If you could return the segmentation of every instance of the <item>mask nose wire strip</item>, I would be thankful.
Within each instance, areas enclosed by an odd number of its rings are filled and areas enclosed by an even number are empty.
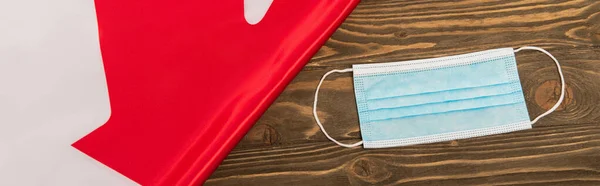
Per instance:
[[[547,51],[543,49],[538,47],[528,46],[524,46],[513,51],[516,53],[522,50],[536,50],[541,52],[549,56],[555,63],[560,77],[561,87],[561,92],[560,97],[556,104],[554,106],[544,113],[535,118],[532,122],[531,120],[531,125],[532,125],[538,121],[538,120],[554,111],[559,107],[563,100],[565,95],[565,82],[561,67],[557,59],[551,54]]]
[[[359,146],[363,144],[363,141],[360,141],[353,144],[345,144],[338,141],[332,138],[326,131],[320,121],[317,114],[317,108],[318,96],[319,90],[325,78],[329,75],[333,73],[337,73],[352,72],[352,68],[346,68],[348,69],[336,70],[332,70],[323,75],[316,89],[314,99],[313,110],[313,114],[316,122],[322,131],[328,139],[334,142],[340,146],[349,148]]]

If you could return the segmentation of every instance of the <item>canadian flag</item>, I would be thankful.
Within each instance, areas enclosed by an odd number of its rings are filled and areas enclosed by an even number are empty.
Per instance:
[[[0,3],[3,28],[0,32],[0,149],[0,185],[180,185],[195,185],[202,184],[266,109],[358,3],[358,0],[230,0],[210,1],[188,0],[179,1],[111,0],[84,1],[78,0],[58,0],[54,1],[32,0],[36,2],[4,1]]]

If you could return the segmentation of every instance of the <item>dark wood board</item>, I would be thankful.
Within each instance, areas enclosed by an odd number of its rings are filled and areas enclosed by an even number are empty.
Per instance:
[[[348,18],[278,98],[262,117],[207,181],[205,185],[600,185],[600,0],[471,0],[457,1],[435,0],[363,0]],[[315,87],[322,75],[332,69],[350,68],[352,64],[387,62],[446,56],[504,47],[518,47],[526,45],[537,46],[546,49],[559,59],[563,68],[567,85],[566,99],[556,112],[542,119],[530,130],[476,138],[404,147],[379,149],[343,148],[326,139],[314,121],[311,111]],[[319,113],[325,126],[333,137],[348,143],[361,140],[352,83],[352,74],[334,74],[325,81],[320,94]],[[553,105],[560,93],[557,71],[551,59],[536,51],[517,52],[518,68],[530,116],[534,118]]]

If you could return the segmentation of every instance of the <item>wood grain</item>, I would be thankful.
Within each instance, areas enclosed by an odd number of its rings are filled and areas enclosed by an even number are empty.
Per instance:
[[[206,183],[206,185],[467,185],[600,185],[600,64],[600,0],[468,0],[451,2],[439,0],[364,0],[279,97]],[[563,69],[568,89],[565,101],[557,111],[538,122],[532,130],[483,137],[407,147],[380,149],[342,148],[327,140],[316,125],[311,113],[314,90],[319,79],[325,72],[332,69],[349,68],[351,64],[388,62],[445,56],[504,47],[517,47],[525,45],[544,47],[560,60]],[[334,138],[349,142],[361,140],[352,83],[351,74],[332,75],[324,84],[320,96],[319,114],[325,126]],[[531,119],[555,104],[560,92],[556,68],[551,60],[542,53],[531,51],[517,52],[518,69]]]

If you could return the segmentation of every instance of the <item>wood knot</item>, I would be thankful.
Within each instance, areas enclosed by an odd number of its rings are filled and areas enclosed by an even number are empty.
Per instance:
[[[459,142],[456,140],[452,140],[454,141],[451,141],[449,145],[454,147],[459,146]]]
[[[263,131],[263,143],[268,145],[272,145],[278,143],[280,139],[280,135],[279,134],[273,127],[269,125],[264,125],[266,126],[264,130]]]
[[[395,37],[400,38],[405,38],[409,35],[405,32],[401,32],[403,31],[399,32],[395,32],[394,35]]]
[[[551,80],[544,82],[536,88],[535,93],[535,103],[541,108],[547,110],[554,106],[560,97],[561,91],[561,85],[559,81],[555,80]],[[566,84],[565,91],[565,96],[563,101],[557,110],[562,110],[567,108],[573,101],[573,90]]]
[[[254,127],[250,130],[246,136],[247,140],[257,143],[262,143],[266,145],[271,145],[279,143],[280,139],[280,135],[276,130],[275,128],[269,125],[265,124],[261,124]]]
[[[354,161],[353,162],[350,167],[350,173],[361,180],[371,183],[376,183],[388,179],[392,175],[385,167],[385,163],[375,159],[370,158],[366,158],[362,157],[364,158],[359,158]]]

